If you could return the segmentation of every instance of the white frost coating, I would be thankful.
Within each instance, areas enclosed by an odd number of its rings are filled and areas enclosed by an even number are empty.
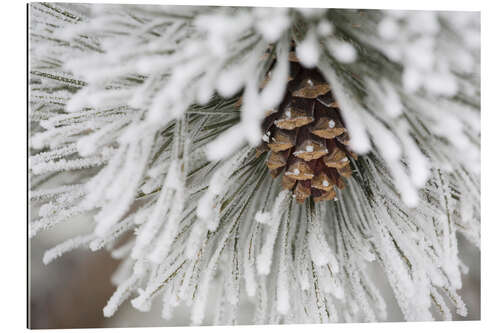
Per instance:
[[[410,67],[404,69],[402,78],[403,82],[403,84],[407,92],[411,93],[416,92],[417,89],[421,86],[423,82],[423,78],[421,74],[415,69]]]
[[[274,203],[273,207],[271,211],[270,229],[266,236],[265,241],[260,253],[257,258],[257,270],[260,275],[265,275],[269,274],[272,258],[274,245],[277,235],[280,224],[281,218],[283,211],[284,204],[286,203],[286,199],[290,193],[288,190],[285,190],[280,192]]]
[[[357,57],[357,53],[355,48],[349,43],[344,41],[340,41],[335,39],[330,39],[326,45],[328,50],[331,55],[336,58],[339,62],[346,63],[351,63],[355,61]]]
[[[85,194],[83,185],[79,184],[72,185],[65,185],[49,189],[45,189],[33,190],[29,191],[29,195],[30,201],[45,200],[56,197],[61,194],[66,193],[78,193]]]
[[[320,17],[325,13],[326,9],[324,8],[304,8],[300,7],[295,9],[298,11],[304,16],[309,19],[312,19]]]
[[[427,75],[424,84],[427,90],[438,95],[449,96],[454,96],[458,90],[458,86],[455,80],[451,74],[443,73],[434,73]]]
[[[162,225],[164,219],[172,204],[173,189],[170,183],[172,179],[178,178],[178,161],[173,161],[171,164],[160,194],[160,196],[149,219],[143,227],[142,226],[141,232],[137,237],[135,245],[131,255],[134,258],[140,258],[143,254],[147,247],[151,245],[151,241],[155,238]]]
[[[138,288],[137,291],[139,294],[139,296],[131,300],[131,303],[134,308],[142,312],[146,312],[150,311],[151,307],[152,304],[151,299],[147,300],[145,298],[145,292],[142,288]]]
[[[333,91],[335,91],[335,96],[339,104],[342,116],[344,119],[351,138],[349,146],[357,153],[362,154],[367,153],[371,148],[370,140],[366,132],[366,128],[362,116],[365,112],[350,94],[336,73],[332,70],[328,64],[322,62],[318,65],[323,72]]]
[[[253,73],[251,77],[247,81],[243,98],[243,104],[241,110],[241,122],[243,133],[250,144],[255,147],[261,143],[261,138],[262,132],[261,127],[261,123],[265,116],[265,110],[262,105],[258,93],[258,77],[257,73]]]
[[[313,214],[308,222],[308,245],[312,261],[313,261],[315,265],[322,266],[326,265],[328,263],[332,263],[333,267],[338,269],[338,264],[334,254],[330,247],[326,241],[321,223],[322,223],[317,214]]]
[[[390,17],[386,17],[379,23],[378,28],[378,32],[381,37],[388,40],[392,40],[397,36],[399,29],[398,25],[394,19]]]
[[[281,233],[281,239],[279,244],[280,250],[279,265],[279,269],[277,279],[277,311],[281,314],[287,314],[290,308],[289,282],[288,261],[289,259],[287,234],[288,232],[288,223],[284,223]]]
[[[332,34],[334,31],[334,26],[329,22],[325,19],[323,19],[318,23],[317,28],[318,33],[320,36],[325,37]]]
[[[255,265],[255,250],[259,246],[255,244],[257,241],[257,233],[260,228],[258,224],[253,223],[252,225],[248,227],[249,237],[246,238],[245,243],[245,247],[249,251],[243,255],[243,273],[245,282],[245,286],[248,296],[251,297],[255,296],[257,288],[257,275]]]
[[[187,161],[184,161],[184,163],[180,162],[175,163],[176,172],[169,172],[167,178],[167,182],[171,188],[175,190],[172,206],[170,208],[168,219],[162,233],[159,237],[158,242],[153,252],[149,254],[149,259],[153,262],[158,264],[162,262],[166,256],[177,234],[184,207],[185,198],[185,190],[184,186],[185,178],[185,174],[181,171],[187,169]]]
[[[244,144],[246,138],[242,135],[243,125],[241,124],[236,124],[226,131],[220,135],[206,146],[206,156],[210,161],[214,161],[223,159],[229,156]]]
[[[142,262],[138,262],[134,265],[133,274],[129,278],[121,283],[108,301],[106,305],[103,309],[103,313],[105,317],[110,317],[116,312],[118,308],[132,293],[136,285],[145,272],[145,267],[139,267],[145,264]]]
[[[306,148],[306,152],[313,152],[314,148],[313,146],[309,145],[307,145]]]
[[[330,120],[328,123],[329,128],[334,128],[335,126],[335,121],[334,120]]]
[[[247,147],[232,158],[227,161],[214,173],[210,179],[208,188],[200,199],[196,208],[196,213],[199,219],[205,222],[210,231],[214,231],[217,227],[219,223],[220,200],[222,195],[228,187],[228,180],[231,176],[231,175],[253,148]]]
[[[320,56],[317,38],[315,32],[311,29],[309,29],[306,36],[304,40],[299,43],[296,48],[297,57],[298,57],[302,65],[307,68],[311,68],[317,65]]]
[[[421,11],[417,12],[402,11],[400,16],[395,16],[386,11],[388,15],[380,21],[377,28],[381,40],[372,44],[390,58],[401,63],[404,67],[403,76],[403,83],[407,92],[412,93],[422,88],[437,96],[454,96],[458,91],[458,82],[450,69],[454,68],[456,72],[470,73],[474,67],[471,63],[472,55],[479,49],[478,45],[470,45],[466,52],[463,48],[455,49],[450,46],[448,35],[443,31],[442,26],[453,26],[457,31],[461,31],[455,42],[462,45],[467,44],[467,37],[473,31],[472,35],[478,35],[478,26],[474,24],[469,24],[469,18],[462,20],[456,18],[462,14],[441,13]]]
[[[116,178],[113,184],[106,190],[107,199],[114,204],[103,209],[94,217],[97,223],[95,230],[96,235],[101,236],[105,235],[109,228],[117,222],[124,215],[135,198],[136,189],[140,181],[147,163],[153,140],[152,136],[148,136],[142,140],[128,151],[127,155],[127,159],[122,172]],[[125,181],[128,185],[124,193],[121,186]]]
[[[133,247],[134,243],[133,241],[130,241],[115,249],[111,252],[111,257],[114,259],[118,260],[122,259],[126,259],[130,253]]]
[[[183,193],[178,193],[175,198],[176,202],[169,215],[169,217],[162,233],[159,237],[157,245],[154,250],[149,256],[149,259],[153,262],[158,264],[162,262],[165,257],[170,249],[175,237],[177,236],[178,229],[181,218],[181,215],[183,207],[181,203]]]
[[[391,118],[395,118],[403,113],[403,106],[400,99],[398,94],[393,85],[387,79],[383,79],[379,81],[376,81],[368,78],[366,84],[369,91],[369,96],[366,103],[376,110],[381,111]]]
[[[132,292],[132,289],[137,281],[137,277],[133,276],[121,284],[119,286],[106,305],[103,309],[103,313],[104,317],[110,317],[114,315],[118,308]]]
[[[68,219],[79,214],[83,213],[85,210],[79,207],[74,207],[74,206],[67,209],[61,209],[57,215],[52,215],[38,219],[30,223],[29,228],[29,237],[31,238],[35,236],[39,231],[44,230],[51,228],[57,224],[68,221]]]
[[[86,158],[68,160],[64,159],[61,159],[57,161],[51,161],[39,163],[31,166],[32,172],[36,175],[50,172],[63,171],[68,171],[78,169],[90,168],[96,166],[104,164],[109,158],[97,155],[99,156],[93,156]]]
[[[231,233],[231,229],[232,225],[236,221],[232,221],[234,222],[227,224],[222,233],[222,236],[217,245],[209,261],[201,279],[198,290],[199,290],[198,294],[193,306],[193,310],[191,316],[191,320],[193,325],[200,325],[202,322],[205,315],[205,308],[208,295],[210,289],[209,284],[211,281],[215,272],[216,265],[220,257],[222,251]]]
[[[443,320],[447,321],[451,321],[452,319],[452,315],[442,296],[439,294],[435,288],[431,288],[431,293],[433,300],[437,305],[438,309],[441,313],[443,317]]]
[[[237,93],[244,85],[244,78],[249,73],[239,68],[230,69],[220,74],[216,83],[216,87],[218,92],[224,97],[230,97]]]
[[[65,145],[59,148],[46,152],[42,152],[35,155],[29,157],[29,163],[30,167],[39,163],[47,162],[53,159],[58,159],[72,154],[77,152],[77,144],[68,144],[70,145]]]
[[[126,124],[130,121],[127,117],[113,122],[103,127],[98,131],[90,135],[84,137],[77,141],[77,147],[78,151],[81,156],[88,156],[95,153],[97,148],[107,143],[106,136],[109,133],[115,131]]]
[[[72,250],[84,245],[93,239],[95,237],[92,233],[91,235],[81,236],[77,236],[73,238],[69,239],[58,245],[48,250],[44,254],[43,259],[43,263],[46,265],[66,253]]]
[[[416,188],[410,181],[403,167],[400,163],[395,163],[388,166],[391,172],[391,174],[394,178],[394,181],[398,190],[401,194],[401,197],[404,203],[409,207],[417,207],[419,200],[418,192]]]
[[[101,249],[106,245],[114,241],[121,236],[126,232],[134,227],[134,219],[137,214],[131,214],[124,219],[118,223],[112,226],[106,235],[96,238],[90,242],[89,247],[91,251],[97,251]]]
[[[419,188],[422,188],[425,184],[430,174],[429,167],[429,162],[427,158],[420,150],[414,140],[407,134],[408,130],[406,126],[401,125],[396,131],[403,145],[405,155],[407,156],[411,180],[414,185]]]
[[[206,224],[201,221],[196,221],[194,226],[191,230],[189,237],[186,244],[186,257],[191,260],[195,259],[198,252],[203,241],[203,237],[207,234],[207,229]]]
[[[169,266],[164,269],[159,269],[151,274],[149,284],[144,288],[138,288],[139,296],[133,299],[131,303],[134,307],[140,311],[144,312],[149,310],[152,304],[153,298],[157,295],[157,291],[164,286],[165,281],[171,279],[175,274],[186,263],[180,258],[176,255],[177,259],[172,262]]]
[[[468,311],[466,306],[462,299],[457,293],[456,291],[448,290],[448,296],[457,308],[456,313],[463,317],[467,316]]]
[[[437,12],[429,11],[418,11],[411,15],[407,15],[408,21],[408,26],[411,31],[418,31],[424,34],[434,35],[438,32],[439,28],[438,17]]]
[[[209,65],[206,59],[200,57],[199,61],[193,61],[185,65],[176,67],[168,84],[160,91],[156,95],[153,100],[150,108],[147,114],[147,121],[151,123],[156,123],[165,124],[169,121],[180,117],[187,108],[195,99],[189,100],[185,94],[185,90],[187,87],[189,81],[193,79]],[[179,102],[184,99],[184,102]]]
[[[266,41],[270,43],[276,42],[283,34],[288,28],[290,24],[290,20],[288,14],[289,8],[255,8],[253,12],[256,17],[256,27],[259,33],[261,33]]]
[[[372,116],[367,113],[364,119],[365,123],[375,145],[380,152],[383,158],[389,163],[395,163],[401,156],[402,151],[401,146],[394,134]]]
[[[264,212],[260,211],[255,214],[255,220],[260,223],[263,224],[270,225],[271,219],[271,213],[269,212]]]
[[[239,13],[236,15],[215,14],[199,15],[198,16],[195,21],[195,25],[200,29],[208,32],[208,38],[207,42],[215,56],[226,56],[229,46],[233,40],[239,36],[252,25],[252,17],[243,13]]]
[[[270,79],[260,94],[261,106],[264,109],[271,109],[279,105],[286,91],[286,87],[288,82],[289,69],[288,52],[288,39],[283,38],[278,45],[277,50],[277,55],[276,64],[274,68]]]

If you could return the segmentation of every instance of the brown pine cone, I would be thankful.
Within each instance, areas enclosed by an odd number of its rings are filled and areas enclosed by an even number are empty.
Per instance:
[[[256,150],[258,155],[270,150],[267,165],[274,178],[283,173],[282,182],[283,187],[293,191],[296,201],[302,204],[311,194],[315,202],[334,199],[336,195],[334,187],[341,189],[345,186],[342,177],[348,178],[352,173],[348,156],[357,158],[347,147],[349,143],[349,136],[343,122],[329,85],[317,69],[309,69],[302,67],[291,51],[290,62],[291,70],[286,95],[279,107],[267,116],[262,124],[264,133],[263,143]]]

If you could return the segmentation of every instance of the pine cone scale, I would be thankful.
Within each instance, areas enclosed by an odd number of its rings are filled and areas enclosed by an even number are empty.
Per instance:
[[[307,69],[301,66],[294,53],[290,52],[290,72],[286,95],[278,108],[268,115],[263,122],[264,138],[263,144],[256,148],[258,156],[267,150],[271,151],[266,162],[272,176],[276,177],[284,171],[281,181],[283,188],[293,191],[296,201],[302,203],[312,195],[315,202],[333,200],[336,196],[335,186],[340,190],[345,186],[342,177],[347,178],[351,176],[352,172],[348,155],[354,157],[346,146],[349,144],[349,137],[338,110],[338,105],[329,85],[317,69]]]

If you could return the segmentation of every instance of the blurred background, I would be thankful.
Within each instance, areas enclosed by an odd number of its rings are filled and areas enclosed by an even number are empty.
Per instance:
[[[189,313],[186,307],[181,306],[176,309],[171,320],[167,321],[161,318],[161,297],[157,298],[150,312],[140,312],[131,306],[130,301],[126,301],[112,318],[104,318],[102,310],[115,288],[109,280],[119,262],[111,258],[105,250],[95,252],[82,248],[66,254],[45,266],[42,261],[44,251],[73,236],[84,234],[91,231],[93,223],[87,218],[83,217],[64,223],[49,231],[41,233],[30,241],[30,318],[31,328],[86,328],[168,326],[182,326],[189,325]],[[459,243],[461,256],[464,262],[469,268],[469,274],[463,277],[463,286],[460,293],[468,308],[468,315],[465,319],[455,314],[454,320],[480,320],[480,252],[460,236]],[[388,315],[388,321],[402,321],[403,318],[388,284],[382,276],[380,270],[375,267],[372,273],[378,277],[380,289],[386,296]],[[249,299],[242,299],[243,312],[240,320],[242,324],[251,324],[252,305]],[[211,323],[209,314],[207,323]],[[67,224],[72,224],[69,229]]]

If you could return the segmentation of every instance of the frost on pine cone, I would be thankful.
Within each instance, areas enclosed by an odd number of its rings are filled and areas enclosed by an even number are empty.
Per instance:
[[[467,267],[460,257],[459,234],[476,246],[480,246],[480,37],[479,13],[360,10],[113,5],[75,5],[36,3],[30,5],[30,238],[53,227],[70,228],[75,215],[89,216],[89,231],[48,249],[43,259],[46,264],[74,248],[106,249],[122,263],[112,280],[116,287],[102,313],[111,317],[125,301],[141,311],[148,311],[156,297],[161,297],[162,317],[170,320],[173,309],[182,304],[189,306],[192,324],[281,323],[307,323],[377,321],[390,319],[383,285],[389,284],[404,320],[453,319],[452,311],[463,317],[468,311],[459,294]],[[270,150],[256,157],[255,151]]]
[[[276,110],[271,110],[269,115],[263,121],[264,143],[257,148],[257,157],[264,151],[271,150],[270,155],[267,160],[267,166],[274,178],[284,171],[282,182],[283,188],[294,191],[294,196],[298,203],[303,203],[311,194],[315,202],[334,199],[336,195],[334,184],[339,190],[345,186],[342,177],[350,177],[352,172],[348,156],[355,157],[353,153],[346,148],[349,142],[349,134],[344,126],[332,92],[328,83],[317,69],[308,69],[301,66],[294,52],[291,52],[289,58],[291,62],[286,94],[283,101]]]

